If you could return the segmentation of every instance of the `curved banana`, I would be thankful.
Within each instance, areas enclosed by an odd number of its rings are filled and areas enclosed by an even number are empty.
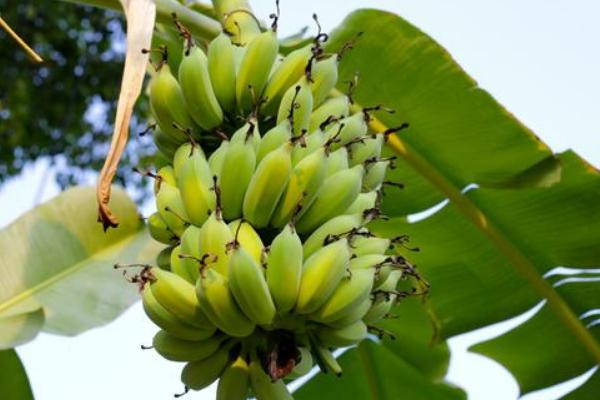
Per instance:
[[[363,321],[359,320],[342,328],[334,328],[323,326],[316,329],[316,335],[321,344],[328,347],[345,347],[355,345],[367,337],[368,332],[367,327]]]
[[[273,64],[277,56],[278,50],[278,41],[275,32],[268,30],[255,37],[248,45],[240,64],[236,82],[236,98],[238,107],[242,112],[246,112],[251,109],[261,96],[268,79]]]
[[[294,146],[290,143],[286,143],[266,156],[257,167],[248,186],[243,203],[243,212],[244,218],[250,222],[255,228],[263,228],[268,224],[282,194],[291,172],[291,151]]]
[[[338,172],[349,169],[349,157],[347,149],[344,146],[334,151],[329,154],[329,160],[327,172],[328,177]]]
[[[374,236],[370,237],[359,236],[351,239],[352,251],[353,254],[358,257],[371,254],[383,254],[389,249],[391,242],[389,239]]]
[[[332,124],[324,131],[329,140],[334,137],[340,140],[332,145],[332,149],[336,149],[347,144],[353,140],[360,137],[366,136],[368,132],[368,127],[365,115],[359,112],[342,119],[336,124]]]
[[[303,268],[299,293],[296,306],[296,312],[302,314],[309,314],[314,312],[324,304],[333,292],[346,273],[347,266],[350,256],[347,239],[341,239],[318,250],[305,261]]]
[[[185,134],[179,129],[173,126],[174,123],[185,129],[190,129],[194,126],[191,118],[188,112],[182,91],[177,80],[172,74],[168,65],[163,65],[161,69],[153,76],[149,86],[151,110],[161,131],[171,138],[175,143],[182,143],[188,140]]]
[[[170,334],[164,330],[161,330],[155,334],[153,341],[153,348],[162,356],[166,359],[172,361],[193,361],[205,359],[215,353],[219,348],[224,338],[223,336],[218,335],[207,338],[203,340],[199,340],[191,341],[178,338]]]
[[[170,269],[170,260],[173,247],[164,247],[158,254],[155,261],[156,261],[156,265],[160,268],[169,271]]]
[[[319,192],[312,204],[304,214],[300,218],[297,224],[297,228],[300,233],[307,233],[312,231],[326,221],[340,214],[354,202],[360,192],[363,173],[364,169],[362,165],[358,165],[349,169],[338,172],[332,175],[325,180],[322,186],[327,188],[327,190]]]
[[[253,353],[249,367],[249,372],[252,391],[255,395],[257,400],[294,400],[282,380],[279,380],[272,382],[270,377],[263,371],[261,364],[258,358]]]
[[[304,208],[309,208],[322,185],[324,181],[328,163],[328,159],[325,148],[321,147],[306,157],[295,165],[285,188],[284,192],[279,201],[271,220],[271,225],[278,228],[282,227],[290,221],[296,212],[299,204]]]
[[[334,241],[337,236],[344,236],[348,233],[360,227],[364,221],[360,214],[354,214],[350,215],[342,215],[332,218],[317,228],[305,241],[303,246],[304,258],[308,258],[319,249],[326,245],[328,241]]]
[[[328,322],[326,325],[335,328],[342,328],[348,325],[350,325],[364,318],[367,313],[372,308],[373,302],[371,298],[369,297],[346,314],[342,316],[338,319],[333,321]]]
[[[236,301],[240,308],[249,319],[258,325],[267,325],[271,324],[275,316],[276,310],[265,279],[263,268],[236,242],[232,251],[229,263],[229,287]]]
[[[215,270],[224,276],[228,275],[229,254],[227,252],[227,245],[234,240],[234,236],[228,226],[224,221],[219,211],[214,211],[209,217],[205,223],[201,226],[198,240],[199,244],[199,253],[202,257],[206,254],[212,257],[211,261],[210,268]]]
[[[184,52],[184,56],[179,68],[178,77],[182,92],[189,112],[198,126],[207,131],[219,126],[223,121],[223,114],[217,98],[213,89],[208,69],[208,61],[206,56],[202,50],[197,46],[193,46],[190,50]]]
[[[377,190],[381,187],[382,183],[384,182],[387,169],[390,164],[390,160],[384,160],[373,163],[369,163],[365,169],[365,172],[362,185],[363,192],[367,192]]]
[[[239,308],[235,301],[231,292],[226,278],[222,275],[211,268],[206,268],[198,281],[196,285],[196,294],[201,307],[212,323],[225,333],[234,337],[245,337],[250,335],[255,329],[255,324],[248,319]]]
[[[218,378],[231,361],[230,352],[232,346],[224,346],[208,357],[201,360],[193,361],[186,364],[181,373],[181,379],[186,387],[195,390],[200,390],[210,385]]]
[[[168,185],[176,188],[176,183],[177,185],[174,169],[172,166],[165,166],[160,168],[156,174],[156,177],[153,190],[155,195],[159,192],[160,188],[164,185]]]
[[[311,88],[314,99],[314,104],[318,106],[324,101],[331,91],[336,85],[338,78],[338,64],[337,55],[333,55],[325,59],[318,61],[312,68],[311,74],[312,82]]]
[[[219,379],[216,396],[216,400],[246,400],[248,395],[249,385],[249,376],[248,365],[246,361],[243,357],[239,356],[235,361],[225,368]]]
[[[356,270],[352,270],[351,275],[341,281],[334,291],[322,307],[310,316],[312,320],[323,323],[326,323],[337,320],[343,317],[353,310],[359,305],[369,298],[372,287],[375,273],[375,269],[360,269]]]
[[[242,219],[238,219],[229,223],[228,225],[234,237],[237,233],[237,239],[242,249],[244,249],[258,264],[262,264],[263,260],[263,255],[265,248],[260,236],[249,223],[245,223]]]
[[[158,128],[154,128],[152,134],[153,140],[160,153],[161,153],[169,159],[172,159],[180,143],[179,141],[175,141],[171,137],[164,133]]]
[[[296,303],[299,291],[302,273],[303,256],[301,240],[291,225],[286,225],[283,229],[272,241],[267,259],[266,275],[266,279],[271,295],[279,313],[282,314],[286,313],[292,309]]]
[[[308,135],[305,139],[304,145],[296,145],[292,151],[292,165],[297,165],[300,161],[313,152],[325,144],[326,139],[323,132],[319,130]]]
[[[259,163],[266,155],[275,150],[292,138],[292,134],[290,122],[286,119],[268,131],[266,133],[262,138],[256,156],[256,162]]]
[[[173,244],[177,243],[178,239],[174,232],[170,230],[165,220],[161,216],[157,211],[148,217],[147,222],[147,226],[151,237],[156,240],[162,243],[167,244]]]
[[[350,260],[349,267],[351,271],[357,270],[381,268],[386,262],[388,256],[381,254],[369,254],[355,257]]]
[[[357,142],[352,142],[347,145],[348,149],[349,160],[350,166],[364,163],[366,160],[380,156],[384,140],[384,134],[374,134],[376,135],[371,135],[364,138],[357,138]]]
[[[185,210],[179,189],[174,186],[163,184],[156,196],[156,204],[158,212],[166,223],[169,230],[173,232],[176,236],[181,237],[181,236],[189,224],[189,218]]]
[[[378,322],[386,316],[394,305],[397,299],[397,295],[393,293],[386,295],[380,294],[382,295],[377,295],[372,305],[363,318],[363,321],[368,324],[372,324]],[[399,270],[392,270],[388,275],[387,279],[381,284],[375,286],[375,290],[379,290],[383,291],[395,289],[399,280],[403,273]]]
[[[222,32],[210,42],[207,52],[208,64],[208,70],[215,95],[220,105],[226,112],[231,113],[235,112],[236,96],[236,73],[235,46],[224,32]]]
[[[313,106],[313,96],[311,90],[311,84],[307,81],[306,77],[302,77],[298,82],[286,91],[280,103],[277,116],[277,124],[287,119],[292,121],[292,131],[295,136],[298,136],[309,129],[310,117]]]
[[[319,129],[322,124],[332,118],[337,119],[342,119],[348,116],[350,109],[350,104],[348,96],[337,96],[339,97],[334,97],[327,100],[313,111],[310,118],[309,129],[311,133]]]
[[[225,155],[227,152],[230,145],[229,140],[223,140],[218,148],[209,156],[208,161],[210,169],[215,176],[219,176],[221,173]]]
[[[368,192],[359,194],[354,202],[345,210],[345,214],[363,213],[367,210],[370,210],[376,207],[378,198],[378,192],[374,191]]]
[[[202,328],[191,325],[179,319],[174,315],[165,309],[156,299],[152,293],[148,283],[142,291],[142,302],[143,308],[148,317],[160,328],[168,332],[175,337],[186,340],[201,340],[206,339],[214,334],[215,329],[206,327]]]
[[[330,350],[323,346],[315,343],[313,343],[312,348],[315,359],[321,370],[326,373],[332,373],[340,377],[342,373],[342,369]]]
[[[199,271],[201,266],[199,262],[203,255],[200,250],[201,228],[192,225],[186,229],[181,238],[181,242],[178,250],[173,256],[179,260],[173,260],[173,271],[194,285],[199,275]],[[196,259],[188,257],[190,256],[196,258]],[[183,258],[179,256],[183,254]]]

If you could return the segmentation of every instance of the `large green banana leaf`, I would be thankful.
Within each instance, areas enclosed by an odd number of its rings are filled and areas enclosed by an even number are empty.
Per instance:
[[[405,189],[387,188],[383,208],[393,220],[375,225],[380,232],[392,235],[408,234],[420,252],[407,254],[431,283],[432,291],[426,303],[435,323],[438,341],[519,315],[543,301],[544,305],[532,319],[500,337],[475,346],[474,350],[493,358],[508,368],[516,378],[523,394],[571,379],[600,363],[600,327],[587,327],[582,314],[600,307],[600,281],[587,279],[564,280],[544,278],[555,267],[591,268],[600,266],[600,173],[571,152],[556,156],[529,130],[511,115],[461,69],[446,51],[426,35],[398,16],[381,11],[361,10],[350,15],[332,35],[327,48],[333,51],[354,40],[354,48],[340,62],[340,89],[359,72],[359,84],[352,95],[357,105],[368,106],[382,104],[395,110],[393,114],[380,112],[371,127],[382,131],[409,122],[410,127],[388,142],[388,152],[398,155],[397,167],[387,179],[404,183]],[[357,398],[400,398],[386,389],[386,382],[403,382],[407,375],[399,365],[410,359],[405,349],[391,351],[397,360],[395,368],[379,368],[370,364],[365,355],[391,347],[384,342],[383,346],[368,344],[341,357],[347,371],[343,385],[335,385],[340,390],[360,394]],[[319,398],[320,388],[334,394],[331,377],[319,377],[308,382],[298,393],[300,398]],[[600,392],[600,381],[597,372],[585,385],[570,395],[574,399],[585,399]],[[444,200],[450,200],[432,215],[412,223],[407,222],[406,215],[428,209]],[[420,332],[409,323],[403,324],[400,318],[396,329]],[[447,398],[448,393],[430,392],[427,399]],[[377,392],[363,390],[366,383],[381,390]],[[381,366],[390,365],[387,357],[381,356]]]
[[[84,187],[71,189],[48,202],[28,212],[0,232],[0,349],[8,349],[31,340],[41,331],[64,335],[75,335],[88,329],[108,323],[118,316],[138,298],[134,285],[128,284],[122,275],[111,267],[117,262],[152,262],[158,250],[156,244],[148,235],[134,204],[122,190],[114,189],[111,205],[121,217],[120,226],[105,233],[96,221],[97,211],[94,188]]]
[[[33,396],[28,379],[20,359],[14,350],[2,350],[0,353],[0,390],[3,400],[33,400]]]

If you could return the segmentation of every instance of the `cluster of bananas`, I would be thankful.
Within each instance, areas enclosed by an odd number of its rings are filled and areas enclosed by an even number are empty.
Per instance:
[[[389,253],[394,240],[378,237],[365,226],[379,215],[380,189],[391,160],[380,157],[386,134],[368,133],[369,109],[352,114],[348,96],[329,97],[337,82],[337,54],[325,54],[320,45],[323,36],[281,58],[278,54],[278,41],[274,30],[266,30],[242,46],[223,33],[208,44],[206,52],[188,38],[176,78],[165,63],[159,67],[150,84],[151,107],[158,126],[153,135],[158,148],[170,162],[154,174],[157,212],[148,217],[148,227],[153,238],[168,245],[157,258],[157,267],[145,267],[136,278],[142,288],[143,304],[148,317],[161,329],[154,338],[153,348],[167,360],[186,362],[181,378],[187,389],[200,390],[219,378],[218,399],[245,399],[250,391],[259,399],[280,399],[291,398],[282,379],[293,379],[308,373],[315,362],[324,370],[338,375],[342,372],[332,353],[333,349],[355,345],[367,337],[368,332],[382,333],[372,325],[386,316],[396,301],[408,293],[397,289],[400,279],[418,275],[403,257]]]

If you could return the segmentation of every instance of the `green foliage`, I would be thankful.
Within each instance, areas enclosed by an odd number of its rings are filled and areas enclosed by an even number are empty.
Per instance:
[[[33,396],[28,379],[22,364],[17,354],[14,350],[4,350],[0,352],[0,372],[0,386],[2,393],[2,398],[5,400],[33,400]]]
[[[0,183],[19,173],[26,164],[48,155],[57,165],[57,181],[63,187],[76,183],[85,182],[85,172],[100,170],[109,145],[124,59],[124,29],[121,15],[116,12],[53,1],[48,8],[31,2],[14,2],[0,0],[3,19],[43,57],[45,62],[39,65],[32,63],[18,46],[0,29],[0,57],[3,61],[0,85]],[[149,137],[140,139],[137,133],[143,129],[146,102],[142,98],[137,107],[138,113],[132,124],[132,136],[118,178],[122,181],[137,183],[141,180],[131,173],[131,167],[140,163],[154,148]]]

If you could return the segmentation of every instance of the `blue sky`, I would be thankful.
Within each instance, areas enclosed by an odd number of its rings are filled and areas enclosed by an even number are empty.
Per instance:
[[[282,0],[281,34],[290,34],[311,23],[311,14],[316,11],[324,28],[328,30],[337,25],[349,11],[366,6],[396,12],[432,36],[446,48],[471,76],[557,152],[572,148],[594,165],[600,168],[600,76],[600,50],[598,46],[600,2],[579,0],[505,0],[501,2],[457,0],[450,2],[441,0],[335,1],[305,0],[301,2]],[[18,349],[29,373],[37,400],[106,399],[167,399],[180,389],[179,368],[152,353],[139,351],[139,344],[150,342],[155,329],[146,319],[139,306],[134,306],[113,324],[86,333],[76,338],[66,338],[43,334],[33,342]],[[452,339],[453,358],[448,379],[466,389],[473,400],[516,399],[517,387],[509,373],[492,361],[464,351],[470,343],[494,336],[516,322],[511,322]],[[4,226],[34,204],[39,188],[42,199],[52,198],[58,191],[51,178],[43,188],[40,183],[45,173],[53,174],[43,161],[28,169],[0,189],[0,226]],[[527,400],[555,400],[567,389],[563,387],[527,396]],[[275,1],[252,1],[256,14],[265,17],[273,11]],[[189,395],[188,399],[213,399],[214,389]]]

